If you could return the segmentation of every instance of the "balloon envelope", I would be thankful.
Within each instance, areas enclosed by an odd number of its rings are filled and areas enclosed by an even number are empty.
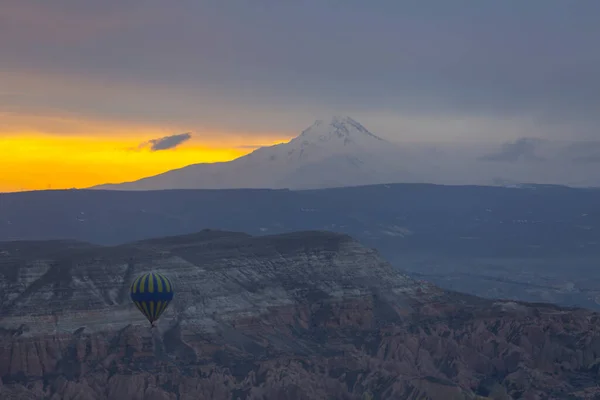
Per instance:
[[[157,320],[166,309],[174,294],[172,285],[169,279],[163,275],[158,273],[146,273],[135,279],[130,288],[130,295],[133,302],[149,321],[151,323]]]

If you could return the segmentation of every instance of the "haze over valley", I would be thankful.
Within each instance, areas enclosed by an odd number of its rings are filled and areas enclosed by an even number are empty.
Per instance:
[[[383,184],[371,186],[297,191],[255,189],[132,191],[79,190],[27,192],[4,195],[0,215],[0,240],[22,240],[73,239],[99,244],[113,245],[160,236],[190,233],[205,229],[220,229],[265,235],[307,230],[332,231],[347,234],[376,249],[396,267],[416,278],[430,281],[446,288],[487,297],[546,302],[600,309],[600,271],[597,266],[600,255],[600,190],[537,185],[518,187],[446,186],[423,184]]]

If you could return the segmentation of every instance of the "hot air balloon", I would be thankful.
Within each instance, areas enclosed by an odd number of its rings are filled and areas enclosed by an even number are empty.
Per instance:
[[[146,273],[135,279],[130,288],[130,295],[133,302],[149,321],[152,327],[154,327],[154,323],[166,309],[174,294],[172,285],[169,279],[163,275],[158,273]]]

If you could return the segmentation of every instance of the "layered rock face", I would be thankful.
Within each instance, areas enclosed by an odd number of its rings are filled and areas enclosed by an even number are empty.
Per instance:
[[[203,231],[198,234],[150,240],[116,247],[104,247],[66,241],[0,243],[0,399],[159,399],[445,399],[523,399],[600,398],[600,363],[600,318],[591,312],[544,305],[485,300],[442,290],[410,279],[394,270],[384,259],[347,236],[324,232],[305,232],[273,236],[253,237],[238,233]],[[129,285],[136,276],[149,270],[166,274],[174,283],[176,296],[154,330],[129,300]]]

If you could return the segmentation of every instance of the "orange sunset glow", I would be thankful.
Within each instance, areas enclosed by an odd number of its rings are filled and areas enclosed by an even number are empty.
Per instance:
[[[252,151],[251,146],[230,139],[220,144],[218,140],[204,141],[194,138],[173,149],[152,151],[147,147],[140,147],[140,144],[160,136],[160,132],[153,135],[122,136],[113,134],[100,136],[32,134],[0,135],[1,156],[0,161],[0,192],[45,189],[84,188],[103,183],[131,181],[195,163],[229,161]]]
[[[219,127],[219,123],[202,118],[154,118],[157,113],[152,99],[167,98],[175,104],[174,109],[181,110],[187,106],[193,111],[197,107],[206,111],[208,106],[199,99],[180,91],[172,91],[160,85],[105,84],[70,76],[0,71],[0,81],[4,84],[0,89],[0,192],[53,189],[84,188],[100,184],[132,181],[196,163],[229,161],[249,153],[255,148],[287,141],[293,134],[253,131],[234,130]],[[165,150],[151,151],[149,146],[139,146],[149,141],[188,132],[192,137],[175,147]],[[130,106],[144,111],[133,116],[119,112]],[[92,92],[93,108],[77,111],[77,104],[87,104]],[[109,110],[118,110],[117,115],[112,115]],[[70,106],[57,106],[62,101]],[[104,110],[96,114],[94,110]],[[224,116],[221,121],[229,120]]]

